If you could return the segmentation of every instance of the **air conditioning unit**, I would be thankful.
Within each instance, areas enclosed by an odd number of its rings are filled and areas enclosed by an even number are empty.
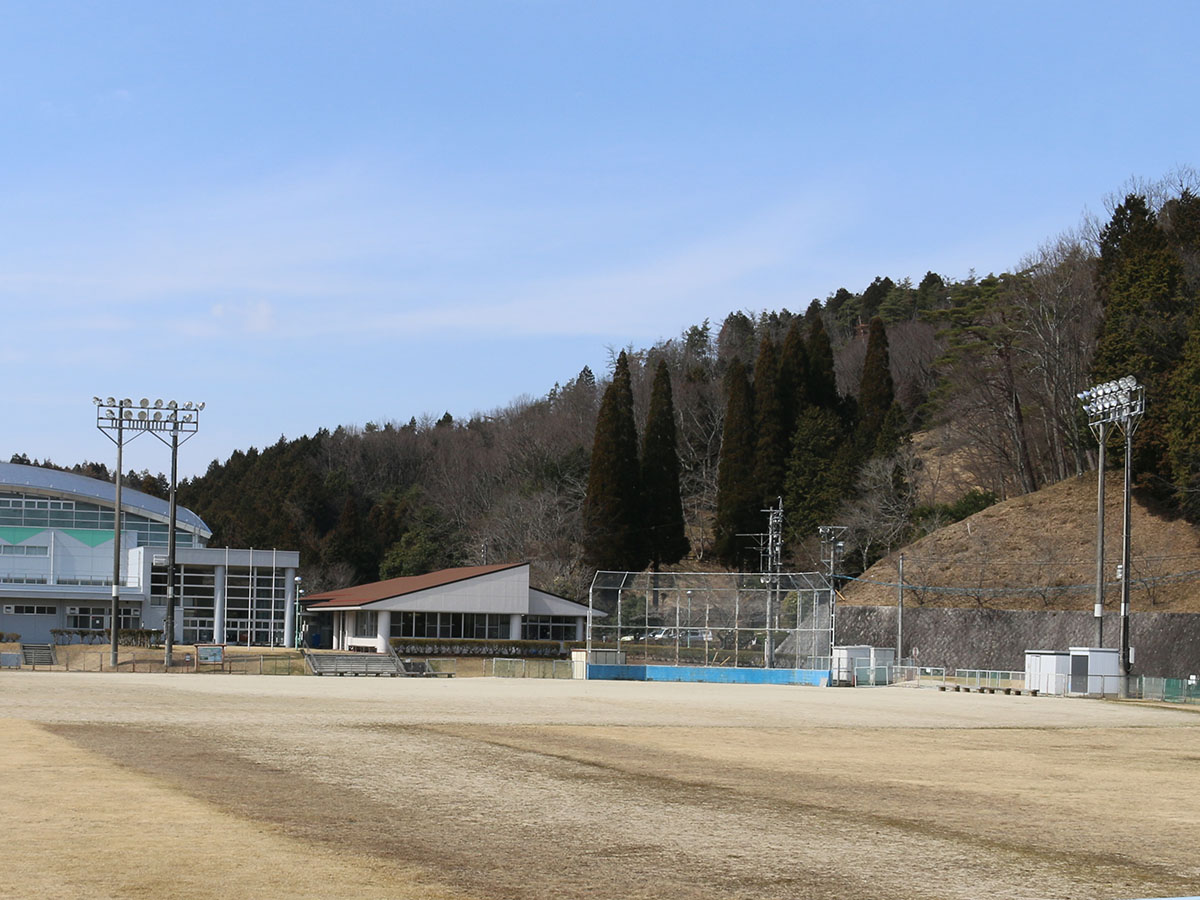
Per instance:
[[[66,611],[67,615],[78,615],[78,607],[67,607]]]
[[[13,614],[15,609],[14,605],[5,605],[3,608],[3,612],[6,614]]]

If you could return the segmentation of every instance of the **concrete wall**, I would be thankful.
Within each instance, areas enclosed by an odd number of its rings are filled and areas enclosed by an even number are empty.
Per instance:
[[[1090,611],[968,609],[904,607],[903,655],[908,657],[917,647],[921,665],[1023,671],[1025,650],[1066,650],[1073,646],[1091,646],[1094,642],[1094,619]],[[1160,677],[1181,677],[1200,672],[1200,614],[1136,612],[1130,615],[1130,642],[1136,653],[1132,673]],[[838,605],[836,617],[836,643],[896,646],[896,607]],[[1104,617],[1104,644],[1116,648],[1121,617],[1114,612]]]

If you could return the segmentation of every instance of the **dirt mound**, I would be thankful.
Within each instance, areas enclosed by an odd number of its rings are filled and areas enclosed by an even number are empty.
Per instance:
[[[905,604],[936,606],[967,606],[987,608],[1091,609],[1094,602],[1096,516],[1096,478],[1091,473],[1000,503],[931,534],[903,548]],[[1131,522],[1131,608],[1137,610],[1164,612],[1200,612],[1200,529],[1163,513],[1149,498],[1134,492]],[[1106,480],[1105,609],[1116,610],[1120,597],[1117,567],[1121,560],[1123,474],[1112,471]],[[843,590],[845,603],[864,605],[895,604],[897,595],[899,552],[878,562]]]

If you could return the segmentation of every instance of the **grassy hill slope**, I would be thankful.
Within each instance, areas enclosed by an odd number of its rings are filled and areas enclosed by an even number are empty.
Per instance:
[[[1096,478],[1091,473],[1000,503],[920,539],[904,549],[905,605],[1025,609],[1091,609],[1094,602],[1096,519]],[[1168,517],[1135,491],[1132,508],[1132,609],[1161,612],[1200,612],[1200,530],[1181,519]],[[1120,598],[1117,566],[1121,559],[1122,509],[1122,473],[1110,472],[1106,482],[1105,611],[1117,611]],[[864,605],[895,604],[897,596],[898,553],[876,563],[857,581],[848,583],[843,591],[846,603]]]

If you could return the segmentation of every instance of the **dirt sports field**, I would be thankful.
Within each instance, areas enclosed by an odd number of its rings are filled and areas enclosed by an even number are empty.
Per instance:
[[[849,689],[477,679],[441,680],[0,672],[0,821],[5,823],[0,884],[8,897],[433,898],[953,898],[1136,898],[1200,893],[1200,716],[1192,711],[1112,702],[944,693],[910,688]]]

